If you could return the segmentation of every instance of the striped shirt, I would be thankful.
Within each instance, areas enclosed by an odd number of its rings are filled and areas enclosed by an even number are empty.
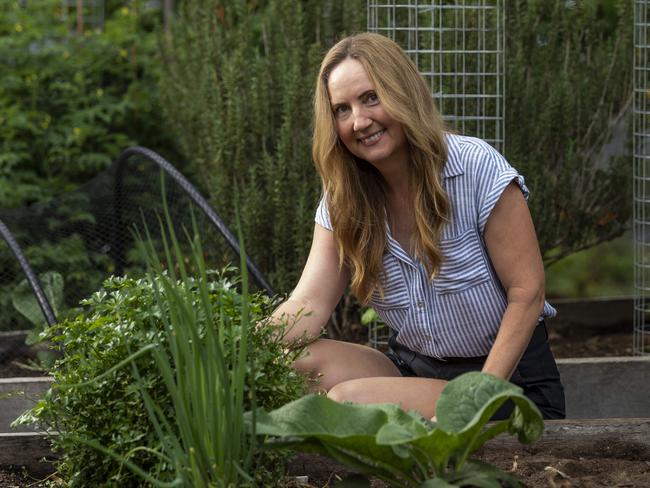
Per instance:
[[[384,293],[374,292],[370,303],[385,323],[397,333],[397,341],[412,350],[435,358],[456,357],[471,357],[487,355],[496,337],[507,303],[506,294],[496,274],[488,255],[483,235],[488,218],[503,191],[511,181],[516,181],[527,200],[529,193],[523,178],[491,145],[477,138],[448,134],[446,140],[448,147],[448,158],[443,171],[443,184],[451,204],[450,221],[444,226],[440,243],[444,258],[441,267],[433,280],[429,280],[424,265],[416,258],[411,258],[391,235],[387,224],[387,248],[383,256],[384,274]],[[315,222],[332,231],[324,197],[318,206]],[[539,319],[555,316],[556,310],[546,301]]]

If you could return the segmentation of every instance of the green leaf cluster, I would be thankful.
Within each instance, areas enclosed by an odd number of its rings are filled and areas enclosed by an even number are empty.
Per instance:
[[[70,486],[124,487],[141,486],[144,482],[118,461],[79,439],[86,439],[137,465],[154,476],[171,479],[173,467],[159,455],[161,442],[143,401],[142,388],[155,404],[164,418],[174,419],[174,403],[157,362],[161,359],[145,353],[133,359],[132,354],[159,344],[171,355],[164,317],[169,317],[171,300],[163,283],[170,277],[160,275],[153,278],[110,277],[101,289],[83,302],[84,314],[48,329],[42,336],[64,353],[51,370],[56,386],[29,412],[22,417],[21,422],[36,422],[58,433],[52,440],[59,455],[58,467],[61,475]],[[251,408],[253,376],[255,383],[255,403],[273,409],[303,394],[304,380],[290,367],[299,351],[288,353],[284,351],[277,328],[269,326],[249,329],[244,408]],[[208,273],[208,301],[215,316],[223,319],[212,323],[202,311],[203,296],[198,281],[189,278],[175,284],[175,289],[183,291],[191,306],[196,307],[199,337],[204,337],[207,331],[217,328],[226,345],[237,342],[241,325],[242,308],[246,302],[250,320],[259,320],[268,313],[269,299],[256,294],[244,299],[230,270]],[[234,349],[227,345],[223,352],[227,355]],[[137,370],[128,366],[134,360]],[[219,328],[218,324],[227,323],[228,327]],[[255,371],[250,370],[254,356]]]
[[[144,2],[106,1],[106,19],[102,30],[94,29],[78,34],[73,27],[74,11],[58,0],[2,1],[0,20],[0,168],[0,208],[18,207],[43,200],[75,187],[109,166],[112,160],[126,147],[135,143],[155,147],[159,152],[172,151],[159,111],[157,83],[159,68],[154,28],[159,12],[145,9]]]
[[[445,387],[436,406],[437,424],[425,420],[415,412],[406,413],[395,405],[387,404],[374,405],[340,404],[323,396],[309,395],[269,413],[261,412],[256,415],[256,434],[269,436],[265,443],[268,448],[287,447],[296,450],[319,453],[333,458],[364,474],[376,476],[395,487],[471,487],[501,488],[503,482],[513,487],[522,485],[511,476],[483,463],[469,459],[469,455],[490,439],[504,432],[516,435],[521,442],[530,443],[537,439],[543,431],[543,422],[540,412],[516,385],[484,373],[469,372],[453,380]],[[511,416],[505,420],[488,423],[493,414],[509,399],[515,406]]]

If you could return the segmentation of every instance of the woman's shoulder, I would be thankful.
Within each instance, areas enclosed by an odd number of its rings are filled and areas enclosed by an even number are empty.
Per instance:
[[[470,175],[483,174],[486,172],[500,172],[511,167],[504,157],[492,146],[487,142],[479,138],[470,136],[448,133],[446,136],[447,148],[448,152],[447,159],[447,164],[452,172],[461,172]]]

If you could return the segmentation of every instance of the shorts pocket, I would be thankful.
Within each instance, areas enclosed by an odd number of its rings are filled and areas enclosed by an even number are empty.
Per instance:
[[[434,285],[438,293],[442,294],[459,292],[490,280],[490,276],[485,259],[479,235],[475,230],[470,228],[459,235],[448,239],[443,239],[440,243],[443,254],[443,262],[438,274],[434,279]]]

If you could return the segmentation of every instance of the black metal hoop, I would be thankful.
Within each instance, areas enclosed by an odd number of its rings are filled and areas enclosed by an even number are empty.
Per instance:
[[[18,261],[27,278],[28,281],[33,291],[39,306],[47,322],[50,326],[58,322],[55,314],[49,302],[46,297],[39,280],[37,276],[29,264],[21,248],[6,225],[0,219],[0,233]]]
[[[143,157],[157,165],[180,186],[225,238],[228,243],[238,256],[242,255],[238,240],[219,216],[197,189],[170,163],[157,153],[144,147],[134,146],[123,151],[115,162],[115,171],[114,208],[117,226],[121,221],[121,207],[116,203],[121,201],[122,191],[122,183],[125,164],[131,156],[138,155]],[[260,287],[264,289],[269,296],[273,295],[272,289],[252,260],[246,254],[245,258],[248,269]],[[113,241],[114,262],[118,263],[123,262],[124,252],[124,246],[117,237],[117,232],[113,232]]]

